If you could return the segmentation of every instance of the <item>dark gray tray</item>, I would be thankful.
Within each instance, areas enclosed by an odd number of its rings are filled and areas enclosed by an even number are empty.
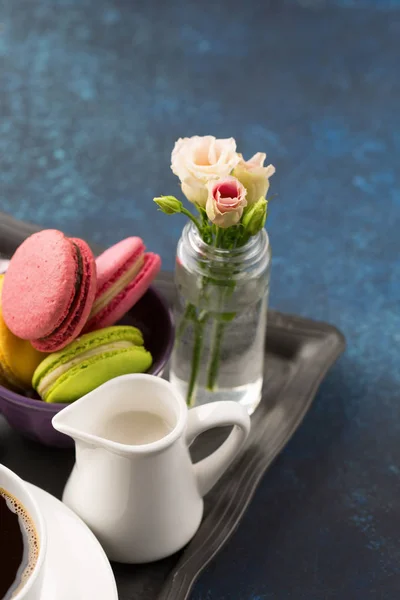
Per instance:
[[[239,523],[252,498],[258,484],[269,466],[299,426],[310,405],[321,382],[330,367],[345,348],[345,340],[341,333],[330,325],[295,316],[285,315],[269,310],[267,342],[265,352],[265,377],[262,401],[252,418],[252,430],[242,454],[206,498],[205,516],[199,531],[185,550],[166,560],[143,566],[113,565],[119,593],[120,600],[184,600],[188,598],[193,584],[199,574],[227,541]],[[59,497],[74,460],[74,453],[68,450],[48,449],[23,438],[9,428],[4,419],[0,416],[0,461],[15,471],[22,477]],[[16,221],[0,212],[0,255],[9,256],[22,241],[38,228]],[[199,439],[193,449],[194,460],[208,453],[224,439],[226,432],[222,430],[213,430]],[[170,274],[162,274],[156,285],[172,303],[174,290]]]

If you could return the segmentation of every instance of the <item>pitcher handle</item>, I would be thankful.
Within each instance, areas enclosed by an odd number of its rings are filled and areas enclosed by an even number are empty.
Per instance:
[[[211,428],[233,426],[233,430],[223,444],[209,456],[201,460],[193,465],[198,483],[199,491],[202,497],[209,492],[229,466],[242,447],[250,431],[251,422],[246,410],[236,402],[226,401],[220,401],[193,408],[189,411],[186,438],[187,444],[190,446],[197,436]]]

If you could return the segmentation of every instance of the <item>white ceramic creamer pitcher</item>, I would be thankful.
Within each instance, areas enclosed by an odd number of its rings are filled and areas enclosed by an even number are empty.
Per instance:
[[[72,437],[76,445],[76,462],[64,491],[63,501],[85,521],[98,538],[111,560],[129,563],[149,562],[163,558],[181,549],[196,533],[203,515],[203,497],[214,485],[229,465],[242,446],[250,430],[250,420],[245,409],[235,402],[217,402],[188,410],[183,399],[170,383],[157,377],[143,374],[132,374],[113,379],[64,409],[53,418],[53,426],[59,431]],[[116,419],[123,423],[126,415],[132,415],[132,411],[147,411],[169,425],[165,435],[155,441],[131,445],[105,437],[102,432],[107,431],[107,425]],[[198,435],[207,430],[219,426],[233,426],[233,430],[223,444],[209,456],[195,464],[191,462],[188,447]]]

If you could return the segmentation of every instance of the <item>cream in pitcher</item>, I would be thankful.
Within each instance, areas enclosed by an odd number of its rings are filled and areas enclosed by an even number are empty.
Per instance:
[[[203,515],[203,497],[215,484],[241,448],[250,430],[250,420],[245,409],[235,402],[218,402],[189,410],[180,395],[170,383],[157,377],[143,374],[130,374],[111,380],[61,411],[53,419],[53,426],[59,431],[72,437],[76,445],[76,462],[64,491],[63,501],[89,525],[112,560],[130,563],[148,562],[160,559],[181,549],[196,533]],[[227,440],[212,454],[195,464],[191,462],[188,447],[199,434],[211,428],[230,425],[234,427]]]

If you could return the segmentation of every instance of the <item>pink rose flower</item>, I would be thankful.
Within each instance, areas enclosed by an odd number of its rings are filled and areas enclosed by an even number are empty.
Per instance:
[[[211,222],[221,228],[227,228],[237,224],[240,220],[242,216],[244,207],[247,205],[246,196],[246,189],[235,177],[229,176],[217,181],[210,181],[208,184],[208,196],[206,204],[206,209],[207,215]]]

